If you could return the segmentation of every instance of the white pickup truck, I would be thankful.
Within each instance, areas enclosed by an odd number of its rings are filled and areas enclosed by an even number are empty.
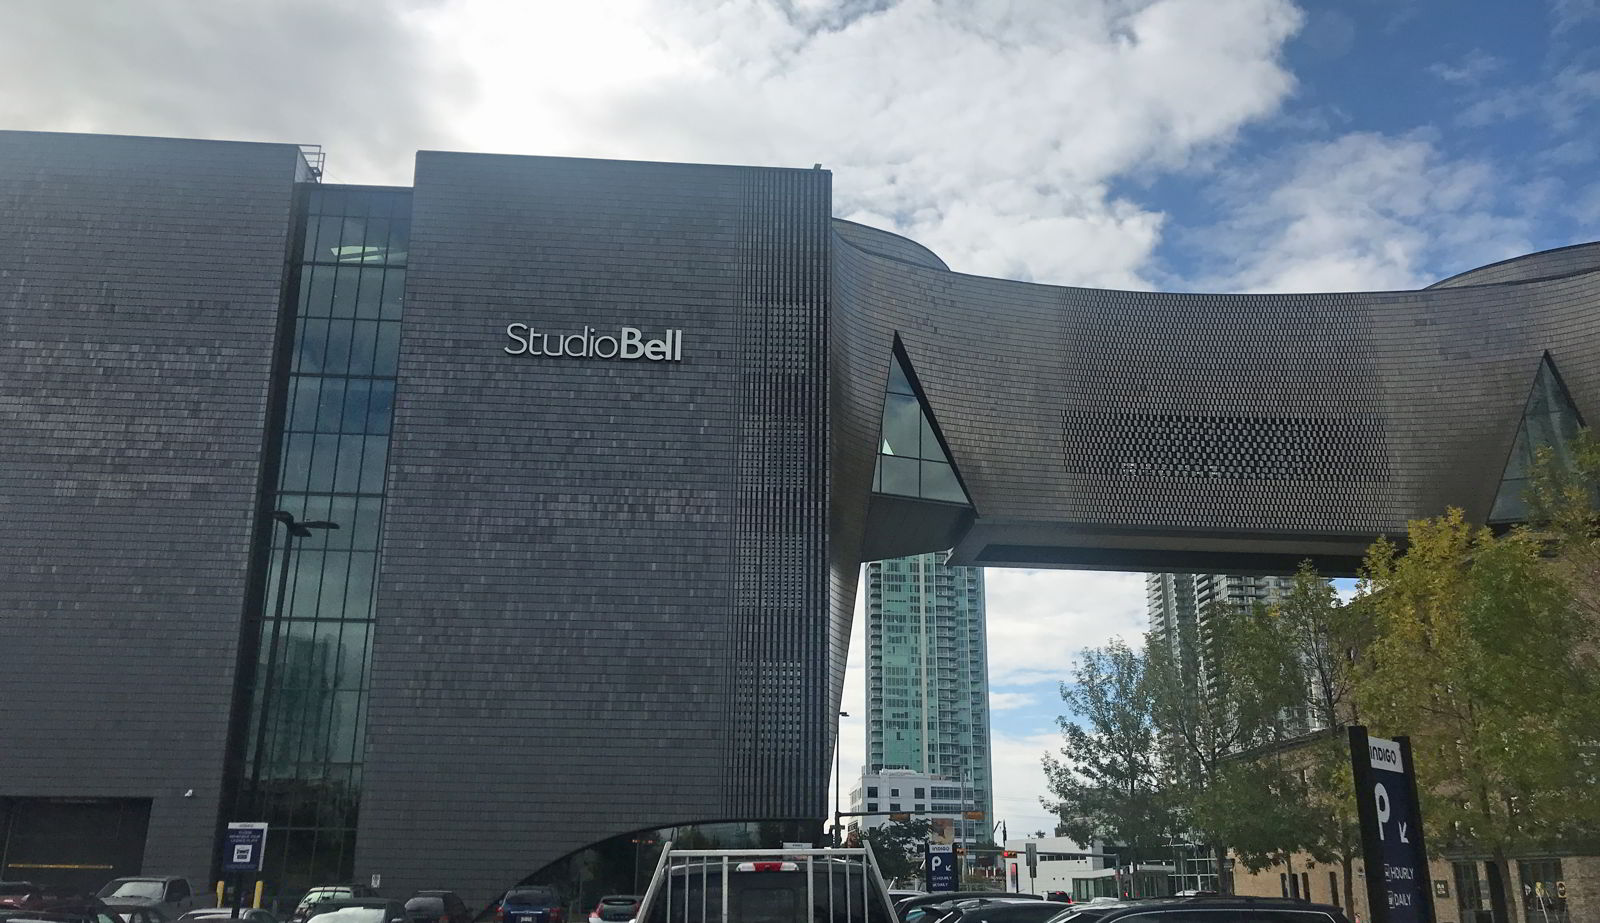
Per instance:
[[[869,847],[817,849],[678,850],[667,843],[636,918],[638,923],[897,923],[887,889]]]

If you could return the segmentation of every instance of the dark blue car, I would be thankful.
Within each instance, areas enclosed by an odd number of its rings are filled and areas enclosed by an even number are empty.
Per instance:
[[[564,923],[564,911],[557,894],[552,887],[526,886],[512,889],[506,893],[496,914],[497,923]]]

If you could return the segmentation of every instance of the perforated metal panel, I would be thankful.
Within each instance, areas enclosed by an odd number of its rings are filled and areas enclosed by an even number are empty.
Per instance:
[[[825,708],[838,694],[831,690],[826,559],[827,521],[827,346],[829,173],[747,171],[743,178],[744,202],[739,231],[740,315],[739,441],[736,453],[735,572],[732,620],[733,684],[729,700],[732,737],[728,781],[732,816],[767,816],[777,809],[799,818],[813,814],[825,797],[825,770],[831,754]]]

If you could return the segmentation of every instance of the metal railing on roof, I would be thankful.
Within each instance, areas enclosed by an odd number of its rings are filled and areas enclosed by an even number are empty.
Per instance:
[[[320,144],[299,144],[298,148],[307,167],[312,182],[321,182],[323,177],[327,155]]]

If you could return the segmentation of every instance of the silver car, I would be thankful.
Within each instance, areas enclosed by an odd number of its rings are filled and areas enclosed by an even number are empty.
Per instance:
[[[139,876],[114,879],[101,888],[97,895],[106,904],[121,907],[149,907],[159,911],[169,919],[175,918],[196,907],[198,903],[188,880],[180,877]]]

